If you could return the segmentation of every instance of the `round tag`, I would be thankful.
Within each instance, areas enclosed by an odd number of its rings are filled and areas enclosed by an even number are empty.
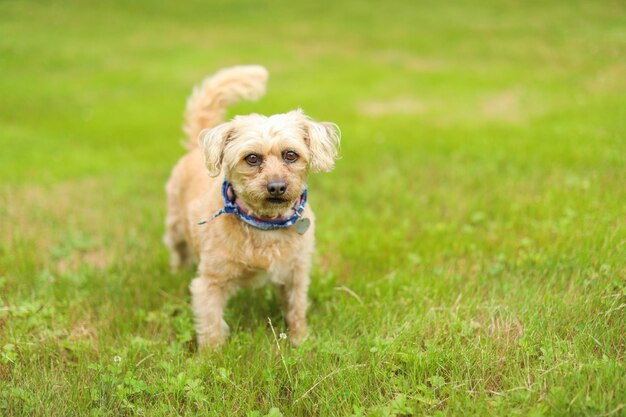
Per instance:
[[[306,218],[300,218],[300,219],[296,221],[295,226],[297,232],[301,235],[305,233],[309,228],[311,224],[311,223],[310,219]]]

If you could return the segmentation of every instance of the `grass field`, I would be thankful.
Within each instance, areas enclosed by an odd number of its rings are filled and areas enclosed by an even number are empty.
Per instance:
[[[279,2],[231,1],[183,3],[164,2],[2,1],[0,8],[0,416],[142,416],[205,415],[228,416],[589,415],[626,416],[626,6],[622,1],[470,2],[365,1]],[[318,215],[317,251],[310,295],[311,339],[297,350],[276,335],[287,330],[271,290],[243,291],[231,301],[226,315],[233,335],[221,352],[197,354],[187,288],[195,272],[171,274],[163,245],[164,185],[173,164],[184,153],[180,145],[183,104],[194,83],[220,67],[242,63],[263,63],[271,72],[268,95],[260,102],[239,104],[230,113],[280,113],[300,106],[316,119],[337,122],[343,131],[342,158],[332,173],[310,178],[310,199]]]

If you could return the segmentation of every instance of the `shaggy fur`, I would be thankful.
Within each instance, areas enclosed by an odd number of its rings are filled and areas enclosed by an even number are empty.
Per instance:
[[[291,340],[297,346],[307,335],[306,309],[309,273],[314,245],[315,219],[309,203],[302,216],[311,219],[311,227],[302,236],[292,227],[271,231],[257,230],[232,215],[222,215],[203,225],[197,225],[200,220],[206,219],[223,207],[221,187],[224,176],[230,181],[241,205],[251,214],[259,218],[272,219],[291,216],[294,204],[306,186],[308,172],[326,172],[333,168],[339,142],[338,128],[334,124],[314,122],[300,110],[268,117],[256,114],[238,116],[226,123],[221,123],[226,107],[242,99],[256,99],[263,95],[268,74],[262,66],[240,66],[221,70],[195,88],[187,104],[184,132],[189,136],[189,151],[176,165],[167,184],[167,209],[165,242],[170,252],[171,267],[175,270],[196,260],[198,264],[198,276],[190,285],[199,347],[217,346],[223,343],[228,335],[228,327],[222,317],[229,297],[240,287],[270,283],[279,286],[284,297],[285,313]],[[282,180],[287,186],[282,202],[269,201],[268,182]],[[257,166],[251,166],[245,157],[256,154],[262,162]],[[298,155],[297,161],[287,161],[285,155],[289,150]]]

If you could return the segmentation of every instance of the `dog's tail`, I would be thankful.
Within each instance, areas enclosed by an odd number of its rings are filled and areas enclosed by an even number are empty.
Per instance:
[[[264,95],[267,81],[269,75],[267,70],[261,65],[250,65],[248,66],[236,66],[223,69],[204,79],[202,83],[194,88],[192,93],[187,102],[183,130],[189,138],[187,147],[191,149],[197,146],[198,136],[202,130],[213,127],[222,122],[227,108],[241,100],[256,100]]]

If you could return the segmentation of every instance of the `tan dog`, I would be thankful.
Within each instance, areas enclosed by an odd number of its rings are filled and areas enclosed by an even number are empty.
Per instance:
[[[279,286],[284,297],[286,318],[292,342],[297,345],[307,336],[306,308],[310,266],[314,245],[315,217],[309,204],[302,210],[309,171],[324,172],[333,169],[340,138],[335,124],[314,122],[299,110],[268,117],[256,114],[235,117],[232,121],[222,123],[226,107],[242,99],[256,99],[264,94],[268,73],[262,66],[240,66],[225,69],[208,78],[194,90],[188,101],[184,129],[189,138],[189,151],[176,165],[167,184],[167,209],[165,242],[170,251],[172,269],[176,269],[197,259],[199,276],[190,284],[199,347],[216,346],[224,342],[230,330],[222,317],[228,299],[238,288],[270,282]],[[237,211],[211,217],[227,206]],[[264,230],[254,225],[273,227],[278,224],[276,230]],[[224,179],[229,181],[223,194]]]

